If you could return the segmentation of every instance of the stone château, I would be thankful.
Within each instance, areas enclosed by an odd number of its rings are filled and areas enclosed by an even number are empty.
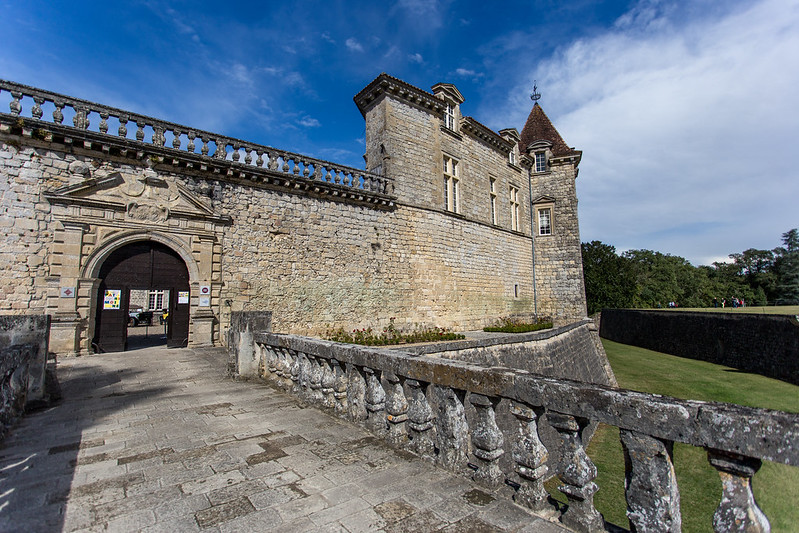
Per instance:
[[[438,83],[428,92],[382,73],[353,98],[365,121],[365,171],[10,82],[0,81],[0,98],[11,112],[0,114],[0,223],[4,230],[0,260],[0,313],[52,315],[50,350],[63,355],[124,349],[131,291],[144,290],[165,295],[171,345],[224,345],[232,311],[271,310],[276,332],[321,334],[329,327],[353,328],[388,324],[479,328],[506,316],[549,316],[560,326],[586,317],[575,185],[581,153],[566,144],[536,102],[520,134],[514,127],[495,132],[462,112],[465,99],[453,84]]]

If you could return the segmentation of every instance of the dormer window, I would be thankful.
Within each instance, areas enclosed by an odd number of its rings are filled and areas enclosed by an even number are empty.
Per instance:
[[[455,130],[455,107],[451,104],[447,102],[445,113],[444,122],[444,126],[448,129]]]
[[[517,164],[517,159],[515,149],[511,149],[509,153],[509,162],[512,166]]]
[[[547,170],[547,166],[546,153],[544,152],[535,152],[535,172],[544,172]]]

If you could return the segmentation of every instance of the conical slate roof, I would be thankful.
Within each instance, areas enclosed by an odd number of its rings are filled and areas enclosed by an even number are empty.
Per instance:
[[[521,153],[526,153],[529,145],[537,141],[544,140],[549,142],[553,145],[551,149],[554,156],[559,156],[566,155],[576,152],[566,144],[547,116],[544,112],[540,105],[536,102],[530,113],[520,136],[519,148]]]

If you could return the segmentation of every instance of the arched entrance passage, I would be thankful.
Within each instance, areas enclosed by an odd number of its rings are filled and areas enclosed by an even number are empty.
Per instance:
[[[166,322],[166,341],[168,347],[184,346],[188,343],[189,320],[189,274],[187,266],[180,255],[164,244],[152,241],[137,241],[123,246],[113,251],[102,264],[99,274],[100,283],[98,288],[95,332],[93,343],[95,350],[100,352],[123,351],[127,349],[127,328],[129,321],[131,291],[164,291],[168,296],[168,314]]]

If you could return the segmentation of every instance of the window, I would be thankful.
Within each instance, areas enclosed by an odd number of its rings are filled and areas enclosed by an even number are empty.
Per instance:
[[[535,172],[544,172],[547,170],[546,153],[544,152],[537,152],[535,155]]]
[[[490,178],[490,217],[491,223],[495,225],[498,223],[497,218],[497,202],[496,185],[496,181],[494,178]]]
[[[511,225],[511,229],[515,231],[519,231],[519,188],[510,185],[510,205]]]
[[[509,153],[509,163],[512,165],[516,165],[517,163],[515,148],[513,148]]]
[[[538,225],[539,235],[552,235],[552,210],[550,206],[545,208],[538,208]]]
[[[445,206],[446,210],[460,214],[459,195],[458,161],[446,155],[443,158],[443,163],[445,194]]]
[[[444,121],[445,119],[444,126],[448,129],[455,130],[455,109],[453,105],[449,103],[447,103],[446,107]]]
[[[149,292],[148,310],[159,310],[164,308],[164,302],[165,290],[153,290]]]

